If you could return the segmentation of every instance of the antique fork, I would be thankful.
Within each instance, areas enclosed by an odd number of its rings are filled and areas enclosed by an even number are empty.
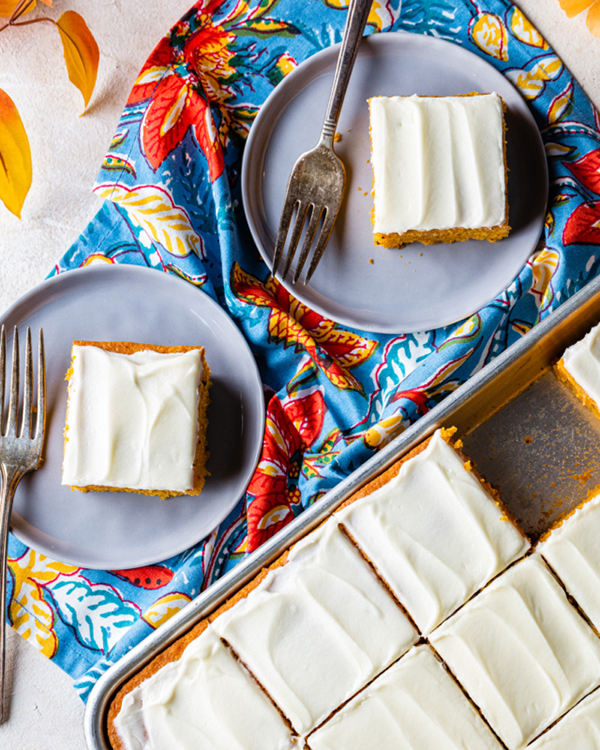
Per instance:
[[[273,262],[272,275],[276,274],[280,263],[293,214],[296,208],[296,217],[289,244],[282,278],[286,277],[293,261],[306,219],[308,223],[302,248],[294,273],[293,280],[294,285],[300,276],[319,226],[320,231],[305,280],[306,285],[316,269],[330,236],[344,196],[346,178],[344,165],[333,151],[333,141],[344,97],[371,6],[373,0],[351,0],[327,110],[318,144],[315,148],[301,155],[296,162],[289,177],[283,209],[276,240]]]
[[[17,430],[17,420],[19,408],[19,353],[18,330],[14,328],[11,384],[7,424],[4,431],[4,412],[6,348],[5,329],[3,324],[0,334],[0,468],[2,483],[0,496],[0,724],[4,719],[5,651],[7,551],[8,535],[11,507],[16,487],[26,472],[37,469],[40,463],[44,438],[46,411],[45,407],[46,397],[45,366],[42,329],[39,333],[38,380],[37,409],[34,433],[32,437],[32,408],[33,378],[31,334],[27,327],[24,394],[21,429]]]

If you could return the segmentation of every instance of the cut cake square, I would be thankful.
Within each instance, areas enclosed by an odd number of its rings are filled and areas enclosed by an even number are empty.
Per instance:
[[[431,438],[352,498],[334,514],[424,634],[428,634],[495,576],[528,551],[530,542],[508,517],[489,487],[483,484],[465,460],[448,442],[453,431],[439,429]]]
[[[246,596],[211,619],[216,632],[228,643],[287,718],[296,732],[304,734],[314,729],[333,711],[409,649],[418,640],[418,633],[334,519],[330,520],[295,545],[282,565],[274,569]]]
[[[562,357],[555,366],[557,377],[571,387],[576,395],[583,403],[594,411],[596,415],[600,417],[600,323],[589,331],[582,339],[566,349]]]
[[[597,750],[600,746],[600,689],[596,691],[582,701],[570,711],[555,725],[529,746],[529,750]]]
[[[458,685],[426,644],[414,648],[368,686],[313,734],[308,737],[309,750],[359,750],[396,750],[403,748],[414,750],[455,750],[462,747],[471,750],[501,750],[502,747]]]
[[[472,94],[443,97],[430,96],[376,97],[369,99],[374,208],[373,219],[375,244],[390,248],[399,248],[410,242],[429,244],[479,239],[494,241],[504,238],[509,234],[504,103],[496,93]]]
[[[67,374],[68,392],[62,484],[84,491],[101,490],[138,492],[163,497],[200,493],[205,481],[207,456],[206,437],[210,374],[203,347],[195,346],[164,347],[130,342],[106,342],[74,341],[71,366]]]
[[[600,630],[600,493],[597,493],[551,531],[548,537],[537,546],[538,550],[562,582],[570,596],[574,599],[596,629]]]
[[[212,750],[216,748],[236,748],[240,750],[291,750],[299,747],[297,740],[269,699],[222,643],[210,626],[198,637],[189,643],[178,661],[170,662],[124,696],[120,712],[115,716],[110,735],[113,747],[128,748],[170,748],[193,747],[197,750]]]
[[[600,683],[600,640],[568,600],[563,590],[537,553],[516,564],[493,582],[431,635],[430,641],[499,737],[510,750],[521,750]]]

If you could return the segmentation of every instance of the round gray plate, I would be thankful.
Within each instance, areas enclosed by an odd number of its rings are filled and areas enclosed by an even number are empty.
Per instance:
[[[524,100],[510,82],[487,62],[453,43],[426,36],[398,32],[368,36],[361,43],[337,129],[343,139],[334,145],[347,170],[346,196],[333,234],[309,286],[291,283],[291,273],[283,283],[287,289],[310,308],[340,323],[371,331],[395,333],[429,330],[456,322],[483,307],[513,281],[535,247],[543,227],[548,188],[545,154],[540,134]],[[508,187],[511,233],[507,239],[494,243],[473,240],[449,245],[410,245],[398,251],[373,246],[370,213],[372,209],[368,98],[381,95],[451,95],[472,92],[498,92],[507,104],[507,159],[510,172]],[[339,48],[339,44],[315,54],[286,77],[265,102],[251,130],[244,156],[242,187],[245,211],[253,237],[266,263],[271,266],[275,239],[289,174],[297,157],[317,144],[327,103]]]
[[[263,390],[253,355],[234,322],[210,297],[191,284],[172,275],[135,266],[103,264],[65,273],[46,281],[18,301],[0,319],[9,328],[31,326],[37,355],[37,329],[43,327],[46,353],[47,389],[47,432],[43,464],[37,471],[27,474],[17,489],[11,520],[13,532],[20,540],[57,560],[89,568],[122,569],[150,564],[180,553],[207,535],[225,518],[243,494],[255,468],[261,450],[264,422]],[[165,500],[140,494],[115,492],[80,492],[61,485],[63,439],[67,394],[65,374],[70,364],[72,340],[120,340],[162,345],[203,345],[206,349],[206,357],[212,373],[211,401],[208,411],[209,476],[200,496],[181,496]],[[12,352],[11,333],[7,349],[9,366]]]

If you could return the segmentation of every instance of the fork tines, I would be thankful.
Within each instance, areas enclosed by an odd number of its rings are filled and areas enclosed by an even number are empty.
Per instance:
[[[29,326],[26,332],[26,339],[23,405],[22,409],[21,428],[17,431],[19,404],[19,343],[18,330],[15,325],[13,339],[12,367],[8,411],[8,415],[5,428],[6,355],[6,338],[5,327],[3,324],[0,333],[0,437],[27,438],[40,442],[43,438],[44,429],[46,385],[45,380],[45,363],[43,337],[43,331],[39,330],[38,363],[38,374],[39,378],[36,410],[37,416],[34,436],[32,432],[33,371],[31,333]]]
[[[276,274],[281,261],[291,221],[296,210],[295,220],[288,247],[282,278],[285,278],[289,271],[304,227],[308,221],[301,252],[294,272],[293,283],[297,282],[302,272],[319,226],[320,232],[306,277],[305,284],[309,281],[323,253],[333,229],[335,217],[327,206],[317,206],[313,203],[302,202],[288,195],[282,214],[275,246],[272,274]]]

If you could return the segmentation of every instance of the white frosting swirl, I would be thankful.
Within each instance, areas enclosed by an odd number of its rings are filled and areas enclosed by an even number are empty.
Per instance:
[[[528,750],[598,750],[600,746],[600,691],[596,690],[593,694],[589,696],[573,709],[552,728],[529,746]]]
[[[270,572],[263,582],[246,597],[214,621],[214,628],[234,649],[300,734],[311,731],[335,709],[408,649],[418,638],[416,631],[352,544],[341,532],[336,520],[332,519],[293,548],[285,565]]]
[[[376,97],[369,100],[374,181],[374,232],[379,233],[401,233],[411,230],[425,231],[434,229],[495,227],[505,223],[506,213],[503,116],[501,98],[496,93],[473,96],[437,97]]]
[[[298,747],[295,739],[279,714],[269,700],[225,648],[211,627],[190,643],[179,660],[168,664],[125,696],[121,710],[115,720],[115,726],[126,750],[291,750]]]
[[[567,599],[563,591],[540,557],[536,554],[514,565],[432,634],[430,640],[498,735],[511,750],[520,750],[600,683],[600,640]]]
[[[465,697],[460,688],[433,654],[429,646],[420,646],[413,649],[363,691],[329,721],[308,738],[311,750],[439,750],[502,750],[500,745],[474,708]]]
[[[552,532],[549,538],[538,547],[539,551],[562,581],[570,595],[574,598],[597,629],[600,628],[600,493],[579,509],[559,527]]]
[[[581,387],[594,402],[600,407],[600,324],[598,324],[582,339],[567,349],[563,355],[563,363],[566,370],[577,384]]]
[[[374,565],[424,634],[430,632],[492,578],[527,551],[530,543],[504,515],[471,471],[467,471],[460,456],[443,439],[438,430],[425,450],[405,463],[396,477],[379,489],[335,514]]]
[[[80,487],[92,485],[147,490],[184,492],[193,488],[201,377],[203,370],[200,351],[196,349],[183,353],[160,353],[151,350],[139,351],[129,355],[105,351],[97,346],[73,346],[73,371],[70,377],[66,436],[62,484]]]

